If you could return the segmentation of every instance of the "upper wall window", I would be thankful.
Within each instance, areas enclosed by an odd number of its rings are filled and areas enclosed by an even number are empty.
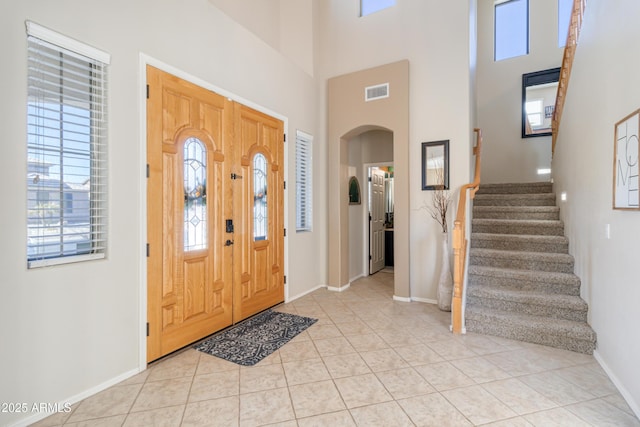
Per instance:
[[[573,0],[558,0],[558,47],[564,47],[566,43],[571,17],[573,6]]]
[[[494,3],[494,60],[498,61],[518,56],[529,54],[528,30],[528,0],[499,0]]]
[[[105,257],[107,238],[107,95],[106,86],[109,55],[31,22],[27,22],[28,48],[27,147],[27,171],[26,180],[27,202],[27,256],[29,268]]]
[[[393,6],[396,4],[396,0],[361,0],[361,16],[366,16],[376,12]]]

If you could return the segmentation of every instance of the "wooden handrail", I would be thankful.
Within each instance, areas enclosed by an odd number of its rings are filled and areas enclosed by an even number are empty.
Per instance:
[[[571,18],[568,31],[558,85],[556,100],[552,121],[552,156],[555,152],[558,132],[566,95],[574,57],[586,4],[586,0],[574,0]]]
[[[464,277],[466,265],[466,253],[468,243],[466,237],[466,208],[467,190],[470,190],[470,197],[473,199],[480,186],[481,160],[482,133],[481,129],[475,128],[474,131],[477,135],[477,141],[473,151],[475,158],[475,164],[474,181],[461,187],[456,218],[454,223],[453,236],[453,250],[454,256],[453,279],[452,316],[452,332],[459,335],[463,330],[462,307],[462,301],[464,281]]]

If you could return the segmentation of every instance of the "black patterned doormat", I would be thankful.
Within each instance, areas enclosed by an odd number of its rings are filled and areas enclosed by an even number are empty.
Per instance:
[[[293,338],[315,323],[317,319],[310,318],[287,313],[277,312],[269,309],[221,332],[195,346],[195,349],[244,366],[252,366],[280,348]]]

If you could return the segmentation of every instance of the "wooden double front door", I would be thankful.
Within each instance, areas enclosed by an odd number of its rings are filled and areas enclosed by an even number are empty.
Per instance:
[[[147,233],[148,237],[147,288],[147,360],[152,361],[284,300],[284,243],[283,202],[284,131],[283,122],[148,65],[147,135],[148,183],[147,190]]]

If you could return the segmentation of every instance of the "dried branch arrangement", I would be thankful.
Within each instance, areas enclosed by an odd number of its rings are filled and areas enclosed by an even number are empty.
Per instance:
[[[444,188],[444,168],[437,168],[435,171],[438,184],[432,193],[432,202],[433,206],[427,208],[429,211],[433,219],[435,220],[441,225],[443,233],[448,233],[447,218],[448,209],[451,202],[451,196],[449,190]]]

